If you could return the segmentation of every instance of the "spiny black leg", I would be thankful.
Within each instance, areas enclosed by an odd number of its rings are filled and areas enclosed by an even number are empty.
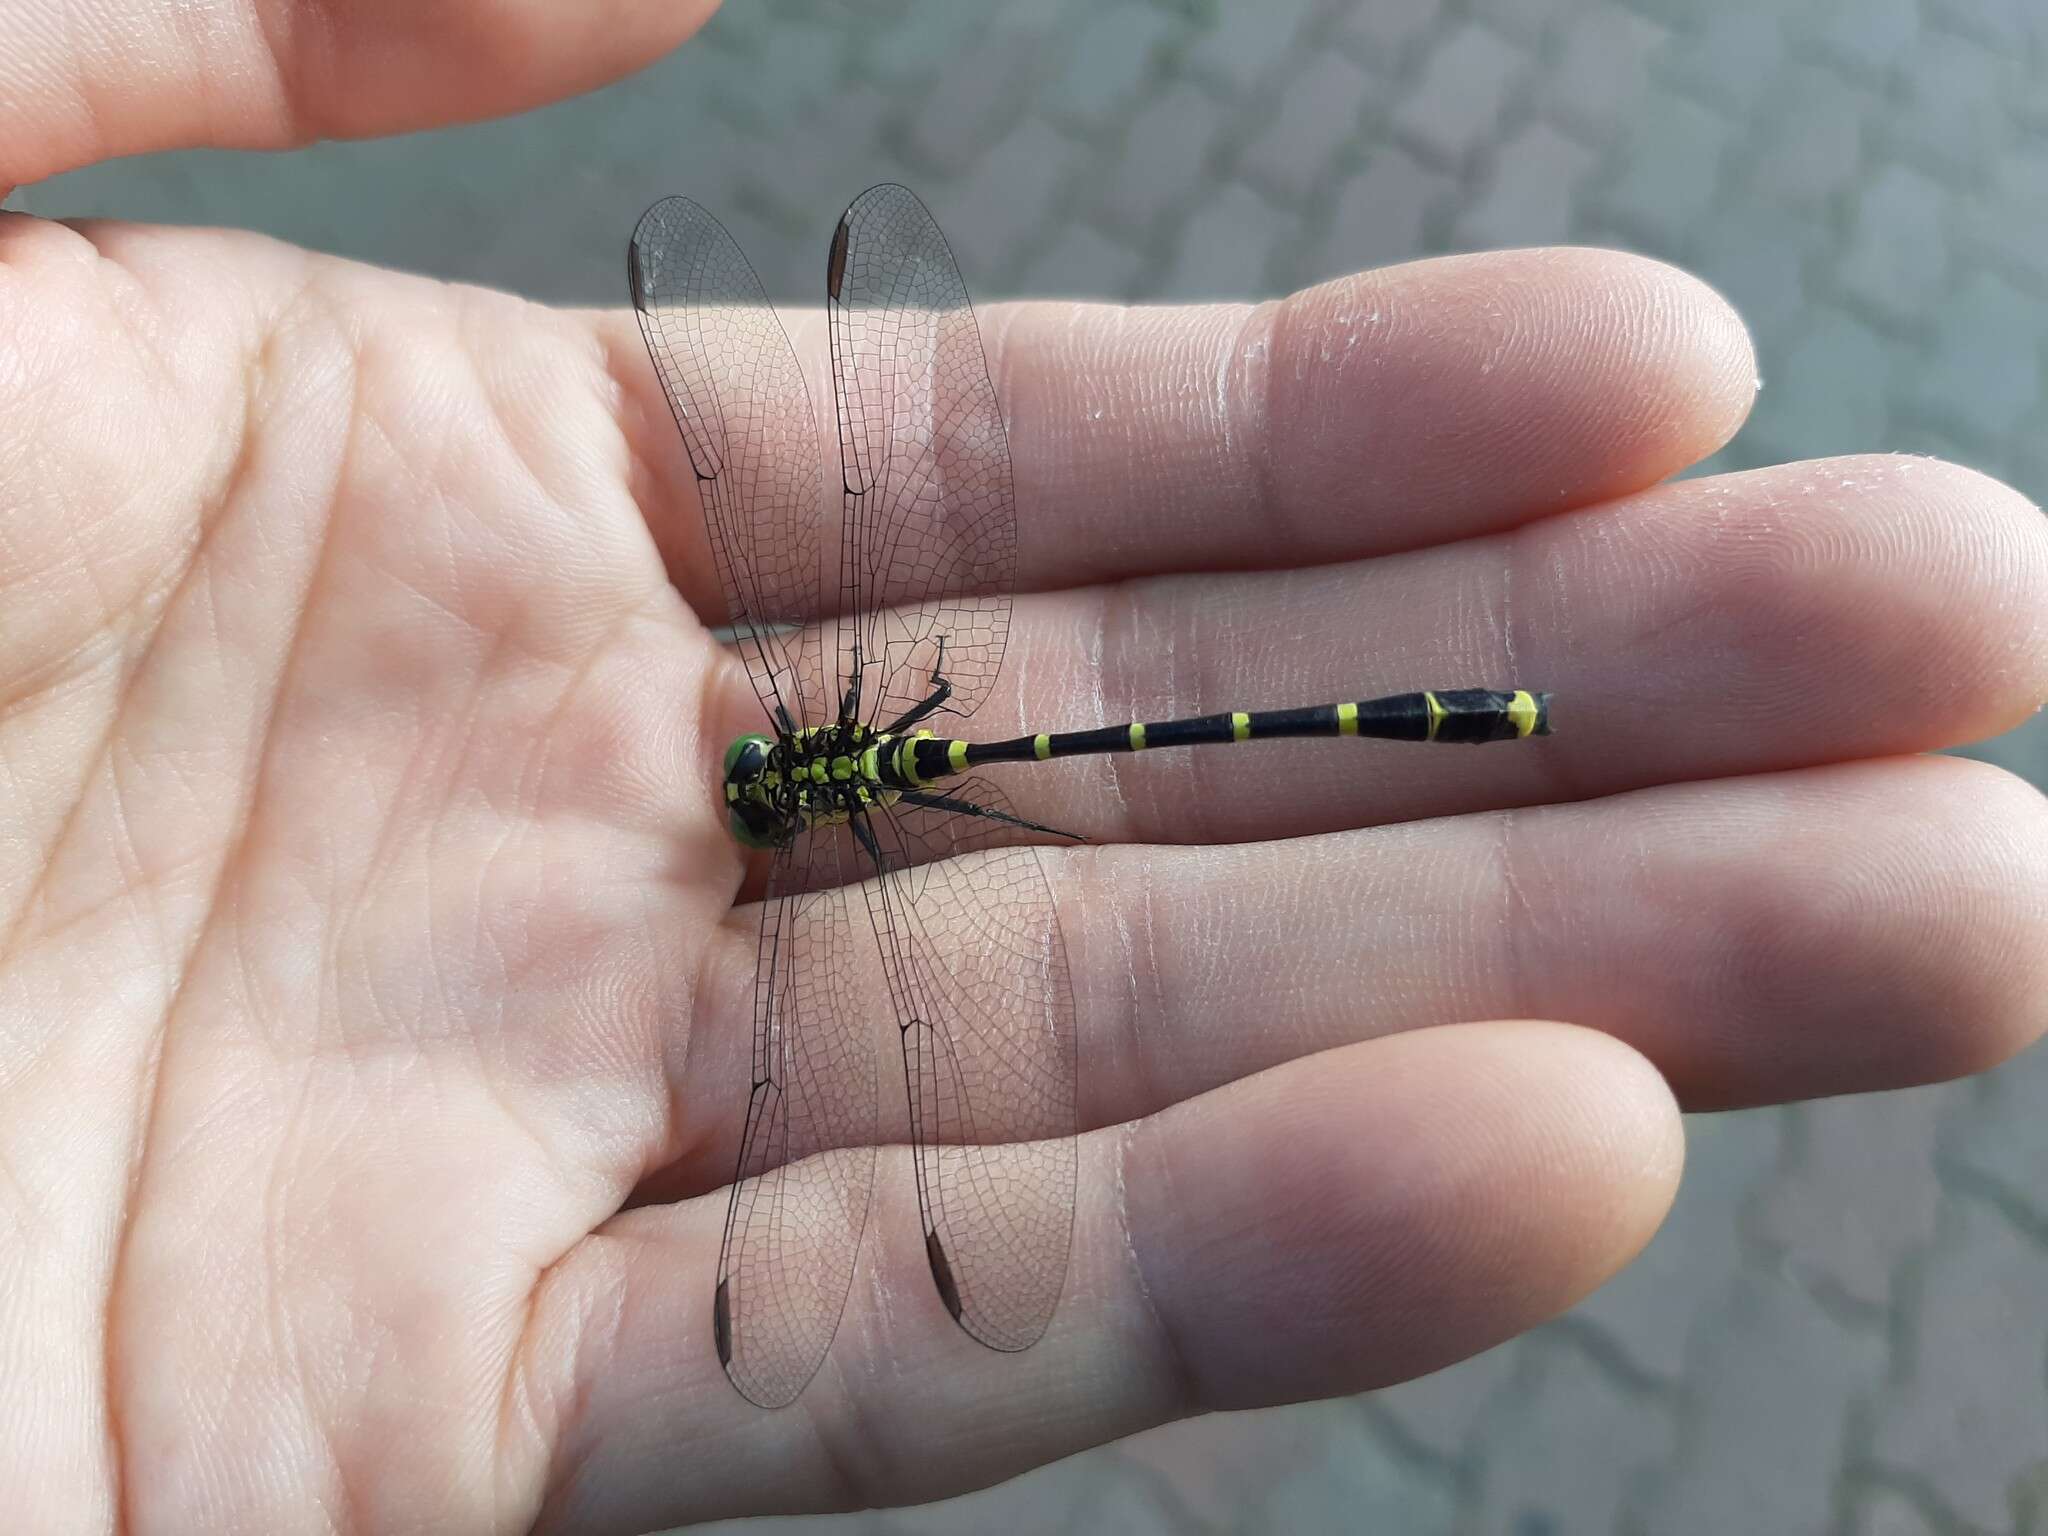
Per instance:
[[[904,790],[900,798],[905,804],[988,819],[1078,842],[1088,841],[1085,837],[1021,818],[996,809],[942,794],[925,791]]]
[[[852,664],[849,680],[840,705],[839,721],[843,724],[857,720],[863,673],[863,665],[859,641],[857,636],[852,645]]]
[[[938,654],[930,680],[934,691],[917,705],[884,728],[885,734],[896,734],[924,720],[944,705],[951,695],[953,685],[943,676],[945,637],[941,635],[937,637]]]
[[[952,691],[951,682],[938,678],[936,690],[925,699],[884,728],[886,734],[898,734],[924,720],[945,704]]]
[[[878,877],[887,872],[883,856],[865,812],[856,810],[849,818],[848,825],[856,840],[869,856]]]

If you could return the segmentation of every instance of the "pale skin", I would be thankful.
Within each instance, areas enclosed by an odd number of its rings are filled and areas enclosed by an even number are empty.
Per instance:
[[[1470,752],[1322,742],[1169,754],[1005,780],[1019,809],[1095,839],[1046,856],[1073,958],[1084,1076],[1080,1202],[1069,1285],[1051,1334],[1022,1357],[981,1350],[947,1319],[924,1272],[906,1157],[884,1152],[862,1265],[833,1354],[796,1408],[764,1415],[732,1392],[712,1351],[709,1295],[745,1079],[754,908],[715,798],[723,744],[761,721],[743,672],[708,632],[723,617],[686,463],[629,315],[557,312],[220,233],[55,224],[0,214],[0,1080],[0,1504],[17,1530],[154,1532],[637,1531],[719,1514],[930,1500],[1180,1415],[1359,1391],[1443,1366],[1558,1313],[1631,1259],[1662,1219],[1681,1171],[1679,1110],[1878,1089],[1978,1071],[2034,1039],[2048,992],[2048,815],[2034,790],[1983,765],[1914,755],[2010,727],[2048,695],[2048,527],[2023,497],[1965,469],[1881,456],[1666,485],[1737,430],[1756,372],[1740,321],[1704,286],[1649,261],[1589,252],[1508,253],[1403,267],[1251,308],[995,307],[984,328],[1016,460],[1025,564],[1006,682],[973,724],[984,736],[1476,682],[1556,690],[1555,739]],[[0,2],[0,185],[143,149],[388,132],[523,106],[591,86],[679,42],[709,4],[437,6],[151,5]],[[1280,761],[1299,767],[1279,799],[1254,793]]]

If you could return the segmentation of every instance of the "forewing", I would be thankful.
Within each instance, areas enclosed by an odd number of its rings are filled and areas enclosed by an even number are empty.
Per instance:
[[[757,693],[772,717],[780,704],[797,726],[823,723],[833,711],[821,641],[809,626],[819,617],[822,576],[819,529],[825,503],[816,422],[795,354],[748,261],[722,225],[694,201],[673,196],[650,207],[635,230],[629,252],[629,284],[644,337],[695,472],[709,539],[735,634]]]
[[[1016,572],[1016,515],[1007,436],[964,284],[947,243],[924,204],[902,186],[883,184],[855,199],[836,230],[828,264],[828,304],[844,495],[838,667],[842,684],[860,663],[862,716],[881,724],[927,697],[937,669],[954,685],[949,710],[965,717],[987,696],[1003,660]]]
[[[728,1213],[714,1301],[714,1333],[722,1362],[738,1391],[761,1407],[780,1407],[794,1399],[817,1370],[829,1348],[845,1304],[868,1210],[874,1160],[875,1060],[871,1022],[846,1016],[858,990],[851,886],[820,883],[838,880],[843,829],[819,829],[778,855],[771,869],[758,950],[751,1080],[742,1146]]]
[[[954,856],[907,871],[893,867],[877,891],[900,940],[883,954],[900,1021],[927,1254],[941,1298],[969,1335],[998,1350],[1022,1350],[1042,1336],[1064,1287],[1075,1203],[1077,1067],[1073,1004],[1067,958],[1051,891],[1036,848],[995,845],[1003,828],[983,819],[898,804],[876,818],[885,862],[940,852]],[[992,784],[971,778],[948,791],[957,798],[1009,812],[1008,802]]]

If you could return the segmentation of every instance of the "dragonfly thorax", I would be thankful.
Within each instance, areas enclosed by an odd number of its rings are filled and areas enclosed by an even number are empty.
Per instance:
[[[802,728],[776,737],[748,733],[733,740],[724,759],[724,788],[730,832],[746,847],[781,848],[807,827],[844,823],[856,810],[894,802],[901,792],[890,781],[884,759],[893,738],[859,722]]]

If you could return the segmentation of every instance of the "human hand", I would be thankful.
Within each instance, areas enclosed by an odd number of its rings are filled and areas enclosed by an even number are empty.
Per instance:
[[[1472,755],[1340,742],[1155,755],[1008,781],[1022,814],[1050,813],[1100,846],[1046,852],[1072,957],[1084,1065],[1079,1210],[1068,1290],[1046,1339],[1013,1357],[968,1342],[931,1294],[903,1157],[886,1154],[855,1292],[827,1366],[794,1408],[766,1415],[732,1393],[712,1349],[709,1296],[745,1092],[753,923],[715,793],[724,742],[760,719],[743,671],[706,631],[722,617],[688,466],[628,313],[563,314],[215,233],[55,225],[0,215],[0,751],[8,768],[0,1092],[9,1518],[23,1530],[635,1530],[717,1514],[933,1499],[1180,1414],[1354,1391],[1441,1366],[1557,1312],[1625,1263],[1663,1215],[1681,1160],[1675,1109],[1891,1087],[1986,1066],[2041,1028],[2048,821],[2033,790],[1980,764],[1905,756],[2010,725],[2048,691],[2048,528],[2009,490],[1923,459],[1854,459],[1660,485],[1733,433],[1755,369],[1738,321],[1697,283],[1626,256],[1541,251],[1418,264],[1254,308],[995,307],[983,327],[1011,427],[1025,546],[1006,687],[975,718],[979,735],[1498,678],[1556,690],[1556,738]],[[371,57],[369,23],[249,38],[255,70],[161,68],[169,12],[139,9],[140,60],[46,59],[38,79],[96,67],[83,117],[21,92],[0,181],[157,144],[387,130],[578,88],[662,45],[692,20],[653,6],[453,74],[473,98],[425,88],[477,41],[438,32]],[[478,5],[479,37],[503,38],[504,7]]]

